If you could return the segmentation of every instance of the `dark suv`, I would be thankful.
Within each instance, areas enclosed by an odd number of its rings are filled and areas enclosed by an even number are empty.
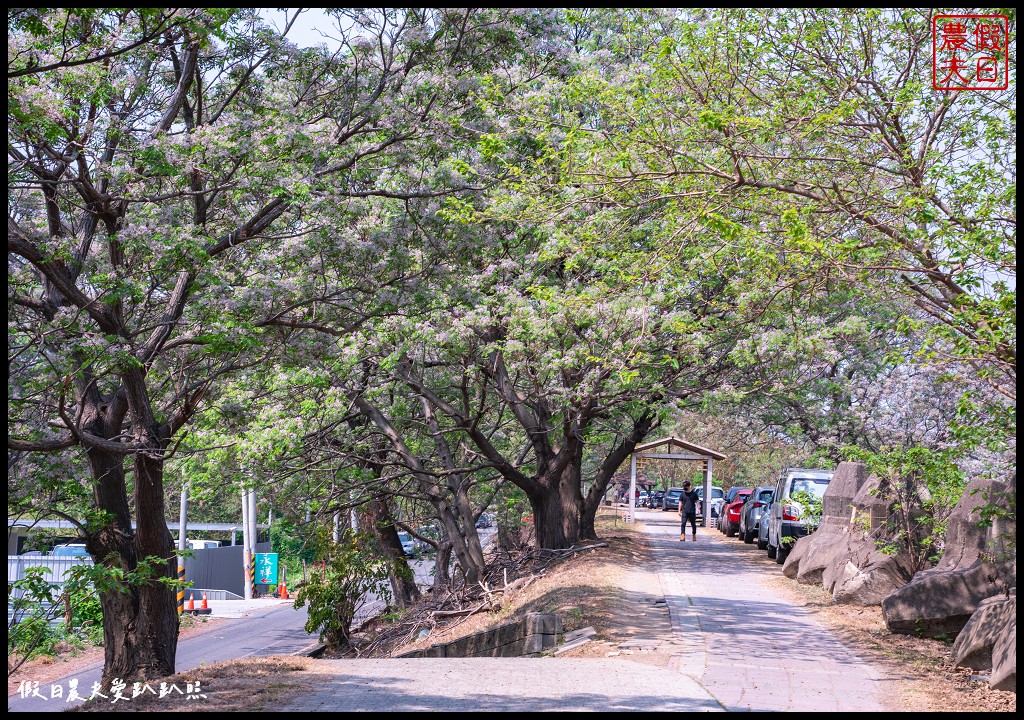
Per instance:
[[[678,511],[679,507],[680,498],[683,492],[683,488],[679,487],[674,487],[668,489],[664,496],[662,508],[665,511]]]

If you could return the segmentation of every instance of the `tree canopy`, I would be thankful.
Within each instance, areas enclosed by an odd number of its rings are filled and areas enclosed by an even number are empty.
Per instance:
[[[402,565],[396,528],[417,533],[439,550],[437,584],[478,581],[487,572],[475,521],[496,504],[528,516],[537,545],[558,550],[595,536],[594,517],[618,468],[659,427],[723,432],[740,446],[768,443],[771,452],[745,454],[736,472],[756,473],[785,455],[834,461],[865,452],[888,467],[927,467],[957,492],[967,474],[1007,475],[1015,471],[1015,90],[948,92],[931,87],[931,14],[924,10],[331,9],[337,43],[300,48],[287,37],[298,10],[277,30],[254,9],[64,9],[9,10],[9,514],[74,520],[97,565],[133,578],[102,590],[107,678],[153,678],[173,673],[177,626],[172,587],[176,562],[167,525],[167,499],[186,483],[217,512],[232,513],[239,489],[275,480],[265,499],[289,529],[330,555],[323,528],[361,521],[372,532],[356,535]],[[414,593],[398,571],[389,576],[396,598]],[[1006,62],[1015,56],[1015,13],[1010,14]]]

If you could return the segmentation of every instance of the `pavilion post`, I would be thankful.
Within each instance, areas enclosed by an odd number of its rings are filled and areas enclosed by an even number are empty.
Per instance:
[[[636,482],[636,456],[631,454],[630,485],[628,504],[629,510],[627,518],[627,522],[633,522],[635,518],[635,504]]]
[[[710,503],[713,499],[712,494],[712,487],[713,473],[712,469],[713,463],[713,459],[708,456],[707,463],[707,469],[704,480],[704,500],[702,510],[704,521],[704,526],[709,528],[710,518]]]

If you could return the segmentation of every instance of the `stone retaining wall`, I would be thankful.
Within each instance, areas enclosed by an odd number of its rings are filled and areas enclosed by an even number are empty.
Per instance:
[[[521,620],[503,625],[493,629],[473,634],[448,643],[434,645],[424,650],[414,651],[397,656],[401,658],[434,657],[468,658],[473,657],[518,657],[542,654],[546,650],[554,648],[562,631],[562,623],[558,616],[548,613],[531,613]]]

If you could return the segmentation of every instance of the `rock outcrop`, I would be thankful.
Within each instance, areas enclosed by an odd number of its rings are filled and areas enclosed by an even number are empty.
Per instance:
[[[951,653],[953,661],[958,665],[978,670],[991,670],[990,685],[993,689],[1015,691],[1015,653],[1016,597],[1014,588],[1009,594],[984,599],[955,640]]]
[[[815,532],[797,542],[783,567],[783,574],[804,584],[820,584],[832,594],[834,602],[876,606],[896,589],[906,584],[912,576],[910,559],[904,555],[883,553],[878,550],[876,540],[882,531],[889,511],[886,502],[877,496],[878,478],[869,475],[863,463],[845,462],[839,464],[824,494],[821,524]]]
[[[921,634],[932,637],[958,634],[985,599],[1004,594],[1015,585],[1015,519],[996,518],[989,524],[983,516],[992,507],[1013,507],[1008,485],[986,479],[973,481],[947,521],[947,533],[943,557],[935,567],[917,573],[908,584],[885,599],[882,604],[883,614],[887,627],[893,632],[908,634]]]

